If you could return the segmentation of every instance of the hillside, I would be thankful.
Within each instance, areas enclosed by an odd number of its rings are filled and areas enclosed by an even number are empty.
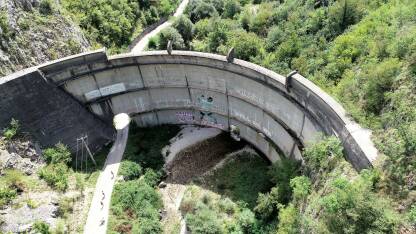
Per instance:
[[[6,75],[18,70],[70,55],[86,51],[90,48],[90,44],[85,38],[78,27],[70,20],[62,15],[56,5],[49,1],[9,0],[2,0],[0,3],[0,76]]]

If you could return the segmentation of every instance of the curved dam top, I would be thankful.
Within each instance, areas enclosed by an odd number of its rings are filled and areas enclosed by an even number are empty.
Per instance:
[[[192,124],[215,127],[227,131],[231,128],[238,129],[240,136],[258,148],[273,162],[282,156],[300,159],[302,148],[309,143],[317,140],[322,134],[336,135],[343,143],[348,161],[358,170],[371,166],[378,154],[370,139],[370,132],[349,119],[344,109],[331,97],[311,82],[298,74],[288,77],[282,76],[264,68],[248,62],[236,59],[229,63],[225,56],[204,53],[184,51],[173,51],[171,55],[164,51],[155,51],[136,54],[127,54],[108,57],[104,49],[68,57],[15,73],[0,79],[0,127],[5,127],[12,117],[20,120],[23,126],[45,145],[55,144],[60,141],[75,149],[77,138],[87,135],[92,149],[97,150],[107,141],[113,138],[114,132],[111,126],[111,121],[114,115],[120,113],[128,113],[139,126],[150,126],[162,124]]]

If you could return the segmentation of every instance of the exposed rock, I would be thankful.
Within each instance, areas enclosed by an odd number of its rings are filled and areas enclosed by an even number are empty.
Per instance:
[[[62,15],[59,10],[59,2],[57,2],[56,10],[50,15],[46,16],[39,13],[39,0],[0,0],[0,13],[5,13],[7,17],[7,35],[4,34],[4,29],[2,29],[3,33],[0,33],[0,77],[28,67],[41,64],[45,62],[85,51],[90,47],[89,43],[83,35],[81,29],[67,18]]]

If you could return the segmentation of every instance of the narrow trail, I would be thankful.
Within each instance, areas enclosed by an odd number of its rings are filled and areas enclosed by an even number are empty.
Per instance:
[[[147,46],[151,37],[155,36],[162,30],[172,25],[173,22],[170,20],[162,24],[146,35],[141,39],[131,51],[131,53],[138,53],[144,51],[144,50]],[[182,1],[176,10],[173,16],[176,17],[177,17],[183,14],[189,2],[189,0],[182,0]]]
[[[123,119],[117,123],[116,116],[114,121],[117,132],[117,137],[107,157],[103,170],[100,174],[96,184],[95,190],[89,211],[86,224],[84,228],[84,234],[105,234],[107,230],[109,211],[111,200],[111,196],[121,160],[123,156],[128,138],[129,124],[130,119]]]

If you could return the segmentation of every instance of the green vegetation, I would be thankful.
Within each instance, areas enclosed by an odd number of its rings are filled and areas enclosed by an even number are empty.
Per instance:
[[[13,137],[15,137],[18,132],[19,128],[19,121],[14,119],[12,119],[9,126],[3,130],[3,135],[6,139],[10,141]]]
[[[336,139],[328,139],[316,145],[312,153],[308,147],[305,153],[306,167],[301,168],[303,175],[309,177],[310,184],[304,179],[297,179],[291,184],[288,175],[284,181],[268,194],[260,194],[258,209],[268,210],[269,205],[272,206],[270,218],[277,217],[272,213],[283,212],[282,216],[295,227],[299,222],[305,224],[303,217],[292,217],[304,213],[305,206],[305,194],[322,190],[322,186],[328,186],[326,192],[340,195],[341,191],[358,193],[349,198],[352,204],[369,206],[367,211],[357,209],[351,212],[353,222],[351,227],[344,227],[341,219],[337,230],[332,227],[330,219],[346,214],[330,209],[317,199],[308,202],[316,202],[315,210],[323,210],[322,223],[308,221],[306,226],[315,227],[314,231],[342,233],[373,232],[393,232],[407,224],[397,222],[396,213],[391,211],[391,206],[400,211],[400,216],[411,212],[411,204],[415,202],[416,158],[416,96],[414,91],[416,87],[416,31],[415,22],[416,2],[407,0],[353,0],[305,1],[301,0],[283,1],[255,1],[229,0],[220,2],[213,0],[206,1],[191,0],[186,12],[187,20],[182,17],[172,28],[180,34],[186,49],[207,52],[226,54],[230,48],[234,46],[236,57],[256,63],[282,74],[296,69],[303,75],[313,81],[341,102],[354,119],[364,126],[373,130],[373,139],[382,156],[370,174],[375,174],[371,178],[378,180],[375,187],[364,186],[370,178],[359,175],[359,179],[351,179],[352,169],[343,164],[342,146],[335,144]],[[350,183],[343,184],[344,188],[338,188],[335,182],[331,183],[320,177],[324,174],[334,182],[343,172]],[[357,223],[362,221],[369,223],[377,223],[378,228],[370,227],[366,229]],[[362,214],[368,211],[378,213],[378,218]],[[376,201],[371,204],[363,203],[361,199],[372,199]],[[184,27],[185,23],[187,30],[180,30],[177,25]],[[159,48],[156,42],[154,48],[165,49],[163,44]],[[389,204],[390,199],[396,200],[394,204]],[[345,209],[350,212],[347,206],[339,206]],[[383,203],[387,208],[381,209]]]
[[[10,203],[17,195],[17,191],[14,189],[13,189],[6,187],[0,187],[0,207],[2,207]]]
[[[253,212],[246,208],[241,204],[236,203],[227,198],[196,186],[190,186],[185,193],[180,209],[185,216],[187,224],[192,233],[196,233],[200,234],[205,233],[253,233],[257,227],[257,221]]]
[[[119,0],[115,1],[109,0],[96,0],[92,1],[70,0],[64,0],[62,3],[63,7],[82,28],[89,41],[93,43],[95,47],[104,46],[110,49],[110,51],[116,53],[125,50],[136,35],[140,33],[142,29],[156,22],[162,17],[166,17],[174,11],[179,2],[178,0],[164,0],[151,2],[146,0]]]
[[[223,166],[215,170],[207,176],[195,180],[196,185],[207,186],[207,188],[231,199],[235,201],[246,203],[249,208],[253,208],[255,206],[257,198],[259,192],[268,192],[273,185],[269,180],[269,178],[266,172],[268,169],[268,162],[257,155],[245,152],[246,153],[240,153],[225,161]]]
[[[156,188],[161,179],[164,160],[161,150],[165,145],[169,144],[169,140],[179,132],[179,127],[168,125],[150,128],[139,128],[132,123],[126,148],[118,175],[123,175],[124,181],[116,184],[113,192],[111,206],[111,212],[109,222],[109,233],[141,233],[145,234],[162,233],[162,225],[159,218],[159,212],[163,206],[161,197]]]
[[[38,174],[40,178],[45,180],[49,185],[55,188],[60,191],[65,191],[68,187],[68,178],[70,173],[68,165],[72,160],[70,152],[65,145],[59,143],[53,148],[49,148],[43,151],[43,157],[48,164],[47,166],[39,170]]]

